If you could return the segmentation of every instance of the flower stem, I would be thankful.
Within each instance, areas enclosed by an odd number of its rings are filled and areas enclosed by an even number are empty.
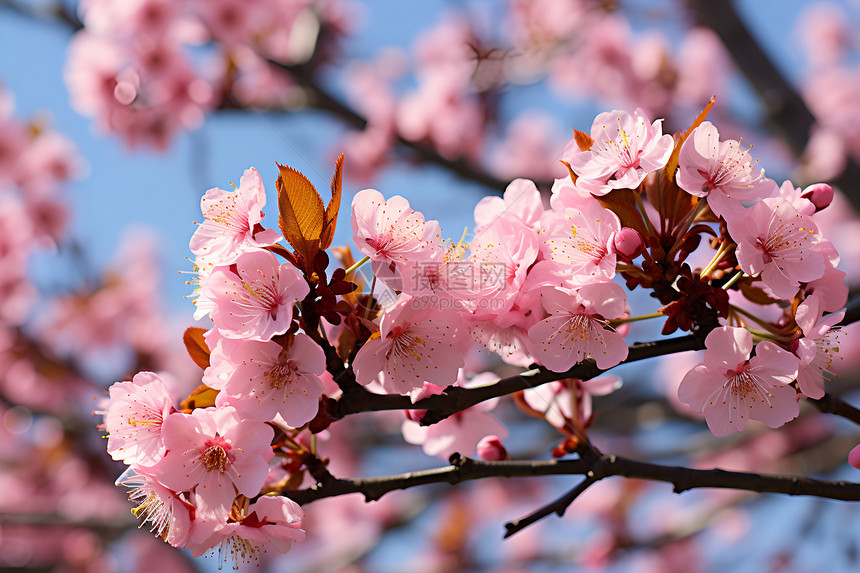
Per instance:
[[[346,270],[345,272],[345,276],[349,275],[360,267],[369,260],[370,260],[370,256],[365,256]]]
[[[700,213],[704,210],[707,205],[706,199],[700,198],[695,208],[683,225],[676,236],[675,242],[666,257],[667,260],[671,260],[675,253],[679,250],[683,243],[685,235]]]
[[[643,202],[641,196],[639,192],[634,191],[633,193],[637,206],[641,213],[642,218],[649,235],[653,236],[657,236],[656,230],[654,228],[648,216]]]
[[[667,316],[660,312],[635,317],[614,319],[608,321],[608,324],[614,327],[622,324],[644,320],[655,318],[663,317]]]

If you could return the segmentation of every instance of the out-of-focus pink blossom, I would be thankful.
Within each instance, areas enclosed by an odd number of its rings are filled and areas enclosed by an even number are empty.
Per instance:
[[[474,455],[478,443],[484,437],[494,435],[503,439],[509,435],[507,429],[489,413],[496,406],[498,399],[486,401],[466,409],[430,426],[421,426],[419,422],[423,412],[414,412],[403,422],[401,430],[406,441],[421,446],[426,454],[446,459],[456,451],[468,457]],[[474,387],[489,384],[496,381],[498,377],[491,373],[480,374],[468,381],[463,378],[461,373],[456,385],[464,387]],[[427,395],[441,393],[444,388],[429,383],[424,385],[423,393],[415,397],[419,399]]]
[[[725,326],[714,330],[706,336],[704,361],[693,368],[683,379],[678,390],[679,399],[697,412],[703,412],[709,427],[716,437],[744,430],[748,419],[761,420],[774,429],[798,416],[799,409],[794,388],[789,385],[797,377],[798,361],[796,357],[769,341],[760,342],[756,347],[756,356],[749,358],[753,347],[752,335],[747,329]]]

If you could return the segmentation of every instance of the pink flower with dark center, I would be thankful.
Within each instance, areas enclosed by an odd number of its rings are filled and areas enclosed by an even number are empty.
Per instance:
[[[271,420],[279,412],[289,426],[298,428],[313,419],[317,412],[319,399],[324,389],[319,377],[325,370],[325,356],[323,350],[305,334],[296,334],[289,349],[285,349],[277,342],[237,341],[225,362],[231,365],[228,377],[216,399],[216,406],[234,406],[241,417],[261,421]]]
[[[729,231],[738,245],[736,255],[740,267],[752,277],[761,273],[761,278],[777,297],[790,300],[797,292],[800,283],[814,280],[822,277],[824,273],[824,256],[812,248],[821,240],[816,224],[810,218],[799,214],[789,201],[781,198],[769,198],[757,203],[745,211],[742,217],[729,219]]]
[[[604,195],[613,189],[626,188],[635,190],[648,174],[665,166],[673,149],[672,135],[662,135],[661,119],[650,123],[643,111],[637,108],[632,117],[628,112],[616,110],[602,113],[596,117],[591,128],[592,146],[588,151],[575,150],[571,156],[565,158],[578,176],[577,187],[597,195]]]
[[[132,515],[142,520],[141,527],[147,522],[151,523],[151,531],[171,545],[177,547],[184,545],[188,537],[192,522],[188,503],[179,498],[177,494],[164,486],[151,476],[134,472],[133,468],[128,468],[115,483],[129,488],[128,497],[136,506],[132,511]]]
[[[528,334],[536,361],[555,372],[564,372],[576,364],[590,358],[595,360],[599,368],[606,369],[618,364],[627,357],[628,348],[622,335],[607,327],[607,320],[619,317],[626,311],[626,296],[623,289],[614,282],[589,284],[572,291],[560,288],[545,288],[540,290],[541,301],[545,309],[550,315],[530,328]]]
[[[120,382],[111,386],[109,391],[110,401],[105,417],[105,424],[108,434],[107,452],[116,460],[121,460],[130,465],[150,466],[161,460],[165,452],[165,448],[162,438],[162,425],[173,409],[165,382],[157,374],[150,372],[141,372],[136,374],[131,382]]]
[[[238,569],[240,563],[259,563],[261,554],[271,547],[282,553],[289,551],[293,542],[301,542],[305,540],[305,531],[301,529],[304,513],[300,506],[291,499],[281,496],[262,496],[255,502],[231,515],[227,521],[221,520],[200,520],[196,522],[192,538],[186,545],[191,551],[194,557],[198,557],[210,550],[217,548],[219,567],[225,563],[229,556],[234,564],[234,568]]]
[[[765,340],[756,346],[756,356],[749,358],[753,347],[752,334],[744,328],[725,326],[714,330],[706,336],[704,361],[696,366],[686,374],[678,389],[678,398],[697,412],[702,412],[713,435],[720,436],[742,431],[750,418],[761,421],[773,428],[781,426],[799,414],[796,391],[790,384],[797,377],[798,361],[794,355]]]
[[[818,399],[824,396],[824,382],[829,379],[831,364],[838,358],[841,330],[833,327],[845,317],[845,310],[823,316],[823,302],[820,295],[814,294],[807,297],[798,307],[795,314],[795,320],[803,333],[803,337],[793,341],[791,347],[800,362],[797,378],[798,387],[803,394],[810,398]]]
[[[543,248],[545,256],[556,262],[558,270],[576,284],[592,283],[609,281],[614,277],[617,259],[614,241],[616,235],[621,229],[620,221],[615,213],[600,206],[595,200],[578,209],[570,208],[564,209],[564,215],[547,225]]]
[[[209,189],[201,200],[201,209],[205,219],[195,232],[190,241],[190,249],[196,255],[205,259],[207,263],[214,265],[227,265],[233,263],[242,252],[252,248],[268,246],[274,244],[280,236],[276,230],[257,228],[264,216],[262,209],[266,202],[265,190],[259,174],[253,167],[245,171],[236,190],[231,192],[217,188]]]
[[[237,492],[252,498],[258,494],[268,472],[268,462],[273,456],[270,444],[274,434],[273,429],[265,423],[240,419],[233,407],[215,409],[195,409],[190,415],[177,413],[167,417],[163,427],[164,442],[168,451],[165,457],[151,469],[154,477],[173,491],[179,492],[195,490],[198,498],[198,511],[213,519],[226,518]]]
[[[296,301],[305,298],[310,288],[297,269],[288,263],[279,264],[276,256],[268,251],[255,250],[242,253],[235,263],[235,273],[227,267],[216,267],[202,284],[200,299],[207,300],[212,305],[211,317],[222,336],[229,338],[241,338],[264,341],[288,330],[293,318],[293,307]]]
[[[386,201],[380,192],[372,189],[366,189],[356,194],[352,203],[352,219],[353,241],[361,252],[370,257],[373,269],[378,278],[383,279],[394,277],[391,267],[411,261],[421,261],[429,259],[440,245],[440,233],[437,221],[426,222],[422,214],[410,208],[407,200],[399,196],[394,196]]]
[[[464,325],[456,312],[440,310],[431,305],[422,305],[419,300],[407,295],[401,295],[397,303],[384,314],[380,323],[380,336],[369,340],[359,351],[353,363],[357,382],[365,386],[378,378],[386,392],[406,394],[422,387],[425,381],[445,387],[454,383],[459,368],[463,366],[465,346],[468,342]]]
[[[709,122],[704,122],[695,129],[682,146],[679,157],[679,170],[676,178],[678,186],[695,196],[707,198],[707,202],[714,214],[729,219],[725,216],[743,209],[739,201],[751,201],[775,195],[778,189],[775,182],[765,177],[762,169],[757,175],[753,175],[753,166],[748,151],[741,149],[740,142],[733,140],[720,141],[718,130]]]

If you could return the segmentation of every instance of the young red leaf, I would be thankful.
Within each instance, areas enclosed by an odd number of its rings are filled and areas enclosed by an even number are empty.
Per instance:
[[[325,213],[321,197],[309,180],[297,170],[278,164],[280,172],[276,184],[278,197],[279,217],[279,226],[284,237],[302,258],[307,271],[320,247],[320,238],[323,228]]]
[[[320,249],[326,249],[331,245],[336,227],[341,200],[343,165],[344,156],[342,153],[336,162],[335,172],[332,179],[331,186],[332,197],[325,210],[325,219],[321,235]]]
[[[203,335],[207,331],[203,328],[197,327],[188,327],[183,335],[183,341],[190,357],[200,367],[205,370],[210,364],[209,355],[210,357],[210,351]]]

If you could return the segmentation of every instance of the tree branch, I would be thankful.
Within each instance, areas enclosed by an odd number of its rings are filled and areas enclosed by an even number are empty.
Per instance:
[[[335,419],[360,412],[405,409],[427,410],[421,421],[421,425],[431,425],[467,408],[490,399],[507,395],[553,381],[569,378],[588,380],[607,371],[597,367],[593,360],[587,360],[576,365],[564,372],[553,372],[541,366],[517,375],[502,379],[491,385],[473,388],[449,387],[441,394],[428,397],[413,404],[408,396],[374,394],[361,387],[355,388],[336,402],[331,412]],[[620,364],[626,364],[657,356],[703,348],[703,333],[644,343],[636,343],[629,347],[628,358]]]
[[[373,478],[339,479],[302,490],[285,491],[281,493],[303,505],[320,499],[354,493],[361,493],[367,501],[377,500],[388,492],[437,483],[446,483],[453,485],[466,481],[487,478],[510,478],[555,475],[584,475],[588,478],[568,494],[537,512],[563,514],[566,507],[589,486],[605,478],[614,476],[672,483],[675,494],[698,488],[730,489],[763,493],[776,493],[808,496],[847,501],[860,501],[860,483],[822,480],[800,476],[738,472],[717,469],[705,470],[648,463],[612,455],[598,455],[590,459],[487,462],[464,457],[454,453],[450,460],[450,465],[426,470]],[[507,525],[509,535],[522,528],[515,523],[524,523],[529,517]]]

